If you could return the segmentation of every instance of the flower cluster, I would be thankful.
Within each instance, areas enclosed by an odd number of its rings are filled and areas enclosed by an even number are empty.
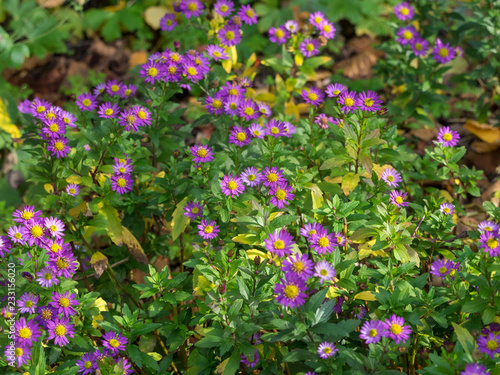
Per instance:
[[[364,323],[360,330],[360,338],[365,341],[366,344],[373,344],[379,342],[382,337],[392,338],[397,343],[399,343],[407,340],[412,332],[410,326],[406,325],[404,319],[393,314],[384,321],[375,320],[367,321]]]
[[[114,174],[111,178],[112,186],[112,190],[117,192],[119,194],[124,194],[129,192],[133,190],[134,181],[132,177],[133,166],[131,163],[133,159],[122,159],[114,158],[115,163],[113,167]]]
[[[489,356],[493,359],[496,354],[500,354],[500,325],[496,323],[491,323],[488,327],[484,327],[481,332],[481,334],[477,340],[478,349],[483,353]]]
[[[494,257],[500,255],[500,239],[499,226],[497,223],[490,221],[482,221],[478,226],[478,230],[480,231],[479,246],[484,252],[489,254],[489,256]]]
[[[82,355],[80,359],[75,362],[78,367],[78,373],[85,375],[95,374],[98,369],[99,371],[99,363],[103,363],[107,359],[111,359],[113,362],[118,363],[122,361],[123,370],[123,375],[133,374],[134,370],[129,362],[127,358],[118,356],[120,351],[125,351],[128,342],[127,338],[120,333],[110,332],[105,332],[102,338],[102,346],[105,348],[101,350],[97,349],[92,352],[88,352]]]

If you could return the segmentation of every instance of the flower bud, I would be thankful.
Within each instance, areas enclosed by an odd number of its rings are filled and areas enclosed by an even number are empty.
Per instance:
[[[242,22],[240,17],[239,16],[235,16],[233,17],[232,17],[231,21],[236,25],[238,26],[241,25]]]
[[[210,82],[210,86],[211,88],[215,88],[219,87],[219,81],[215,80],[214,80]]]
[[[218,240],[218,245],[220,246],[224,246],[224,241],[221,239]]]
[[[231,257],[229,258],[233,257],[234,253],[233,249],[230,249],[228,252],[228,257]]]
[[[406,351],[406,347],[402,346],[400,346],[399,345],[398,350],[400,353],[405,353]]]
[[[173,153],[174,158],[178,159],[177,158],[180,156],[180,151],[178,150],[174,150]]]
[[[327,40],[324,36],[320,36],[319,35],[318,40],[320,44],[320,46],[325,46],[327,44]]]
[[[174,47],[176,51],[179,51],[180,49],[180,42],[178,41],[174,41]]]
[[[255,266],[259,266],[261,263],[261,258],[258,256],[257,255],[254,259],[254,264]]]
[[[202,247],[207,247],[208,246],[208,242],[207,241],[203,241],[202,245],[204,246]]]

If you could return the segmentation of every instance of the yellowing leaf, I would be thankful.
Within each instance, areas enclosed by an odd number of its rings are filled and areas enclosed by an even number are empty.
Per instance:
[[[249,259],[254,260],[258,255],[261,259],[272,258],[268,255],[270,254],[257,249],[250,249],[246,251],[246,252]]]
[[[145,23],[146,23],[152,28],[156,30],[160,29],[160,20],[168,11],[167,7],[161,6],[151,6],[146,9],[144,13],[144,17]]]
[[[334,177],[327,176],[324,178],[325,182],[334,184],[338,184],[342,182],[342,176],[338,176]]]
[[[384,164],[386,165],[373,164],[372,166],[373,172],[374,170],[380,180],[381,178],[383,173],[386,168],[390,167],[390,165]]]
[[[0,129],[1,129],[9,134],[13,138],[20,138],[21,136],[20,132],[17,126],[13,124],[9,114],[5,103],[1,97],[0,100]]]
[[[53,194],[54,192],[53,186],[52,184],[46,183],[45,185],[44,183],[44,188],[49,194]]]
[[[274,94],[270,93],[261,93],[263,94],[258,94],[255,99],[261,101],[266,102],[272,104],[276,101],[276,97]]]
[[[71,176],[66,179],[66,183],[67,181],[70,185],[70,183],[79,184],[83,181],[82,180],[81,176],[75,175],[73,176]]]
[[[231,59],[232,64],[235,65],[237,62],[237,53],[236,46],[231,46],[229,50],[229,55]]]
[[[243,244],[252,244],[256,242],[257,238],[258,237],[254,234],[248,233],[243,233],[245,234],[240,234],[237,236],[232,238],[232,241],[235,242]]]
[[[227,73],[229,74],[231,72],[232,66],[233,65],[231,61],[231,59],[227,59],[222,62],[222,66],[226,72]]]
[[[281,211],[277,211],[279,212],[274,212],[270,214],[269,218],[269,222],[270,222],[275,218],[283,215],[285,213]]]
[[[359,293],[353,298],[366,301],[376,301],[376,299],[372,292],[370,291],[364,291]]]
[[[340,288],[331,286],[331,287],[328,288],[328,291],[326,295],[326,298],[331,299],[335,298],[341,295],[340,290],[341,290]]]
[[[84,213],[87,212],[88,208],[88,203],[84,201],[82,203],[75,207],[71,208],[68,212],[73,218],[78,219],[80,212]]]
[[[479,123],[473,120],[468,120],[464,127],[469,131],[485,142],[490,143],[496,143],[500,142],[500,128],[492,127],[491,125]]]
[[[90,262],[91,266],[95,269],[96,276],[99,280],[100,277],[107,268],[108,266],[108,259],[105,255],[98,251],[92,255]]]
[[[296,54],[294,58],[295,64],[298,66],[302,66],[304,59],[303,55],[301,54]]]
[[[189,222],[189,218],[184,215],[184,208],[188,201],[188,197],[186,197],[178,203],[175,210],[173,214],[172,227],[172,240],[176,240],[180,235],[186,228]]]
[[[207,278],[202,275],[201,275],[199,270],[195,269],[193,273],[193,294],[192,292],[193,297],[202,297],[206,292],[210,291],[214,286],[215,288],[215,284],[211,283]]]
[[[137,239],[135,237],[126,227],[122,227],[123,233],[123,241],[126,245],[129,251],[133,258],[139,262],[144,264],[148,264],[149,262],[148,258]]]
[[[342,183],[341,187],[345,195],[347,195],[355,189],[358,184],[360,180],[360,176],[354,172],[350,172],[345,175],[344,175],[342,179]]]
[[[107,217],[108,221],[108,229],[107,227],[108,234],[113,242],[120,247],[123,243],[122,232],[122,228],[121,221],[115,208],[105,201],[98,203],[99,212],[103,213]]]

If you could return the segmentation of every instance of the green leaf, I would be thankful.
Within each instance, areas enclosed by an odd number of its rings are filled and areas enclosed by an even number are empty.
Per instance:
[[[472,336],[468,330],[460,325],[459,325],[454,322],[452,322],[452,324],[454,328],[455,333],[462,347],[467,353],[467,354],[471,355],[471,348],[472,350],[474,344],[474,340]]]
[[[123,244],[121,220],[120,219],[117,211],[112,205],[105,201],[98,204],[99,210],[102,213],[106,216],[108,223],[107,231],[111,239],[116,245],[120,246]]]
[[[338,167],[346,163],[352,159],[346,155],[339,155],[341,156],[336,156],[325,161],[321,167],[320,166],[320,170],[331,169]]]
[[[129,356],[129,357],[140,369],[142,366],[142,353],[140,352],[138,347],[134,345],[127,347],[127,352]]]
[[[159,366],[158,364],[153,357],[148,354],[145,353],[141,353],[142,361],[145,368],[146,366],[146,368],[158,371],[159,370]]]
[[[184,208],[188,201],[188,197],[186,197],[178,203],[175,210],[173,214],[172,227],[172,240],[176,240],[180,235],[186,228],[189,222],[189,218],[184,215]]]
[[[239,368],[240,364],[240,355],[241,353],[239,349],[235,349],[231,355],[231,356],[224,369],[223,375],[234,375]]]

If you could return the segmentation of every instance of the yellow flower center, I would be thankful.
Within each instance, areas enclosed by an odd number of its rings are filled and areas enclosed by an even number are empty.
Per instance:
[[[303,263],[304,262],[298,261],[297,262],[293,264],[292,268],[294,271],[294,272],[298,273],[302,272],[305,268],[305,267]]]
[[[326,247],[329,245],[329,241],[328,238],[324,237],[321,237],[318,241],[319,246],[322,247]]]
[[[267,181],[270,182],[275,182],[279,179],[278,178],[277,174],[273,173],[269,173],[267,176]]]
[[[448,49],[444,48],[440,48],[439,53],[440,56],[443,57],[447,57],[449,53]]]
[[[205,157],[207,154],[207,150],[203,148],[201,148],[197,151],[197,155],[200,157]]]
[[[5,310],[4,315],[6,319],[10,319],[11,318],[13,314],[11,313],[12,312],[6,311]]]
[[[92,367],[92,363],[91,361],[87,361],[84,363],[84,367],[87,369],[88,369]]]
[[[112,85],[111,87],[111,91],[116,92],[120,91],[119,90],[119,86],[117,85]]]
[[[320,273],[323,277],[324,276],[328,275],[328,270],[326,269],[321,269]]]
[[[336,237],[338,243],[341,244],[343,242],[343,238],[339,236]]]
[[[399,197],[395,197],[397,198],[395,199],[396,203],[400,204],[403,203],[403,198],[401,196],[397,196]]]
[[[51,124],[49,128],[51,132],[55,132],[59,131],[59,127],[58,126],[56,123],[52,123],[54,124]]]
[[[225,4],[221,6],[220,9],[222,12],[226,12],[228,9],[227,4],[226,6]]]
[[[177,62],[180,60],[180,56],[176,53],[174,53],[173,55],[172,53],[171,59],[172,61]]]
[[[451,133],[446,133],[443,135],[443,139],[446,141],[451,141],[453,137]]]
[[[377,331],[376,329],[371,329],[368,334],[371,337],[376,337],[378,332]]]
[[[253,133],[255,136],[259,136],[260,135],[260,131],[258,130],[254,130]]]
[[[447,267],[443,266],[439,268],[439,273],[444,274],[447,272]]]
[[[34,225],[30,230],[32,237],[37,238],[41,237],[43,233],[43,228],[37,225]]]
[[[173,66],[170,66],[168,69],[169,74],[175,74],[177,70],[177,67]]]
[[[489,350],[496,350],[498,347],[498,343],[494,340],[489,340],[486,345]]]
[[[278,134],[279,132],[279,128],[277,127],[272,127],[270,131],[272,134]]]
[[[306,46],[306,50],[310,52],[314,50],[314,45],[312,43],[308,43]]]
[[[284,241],[283,241],[279,239],[277,240],[273,243],[274,248],[278,250],[280,250],[284,249],[285,245]]]
[[[61,246],[55,243],[53,244],[52,244],[50,248],[52,252],[56,253],[61,250]]]
[[[311,92],[310,94],[309,92],[308,98],[313,101],[316,100],[317,100],[318,96],[315,93]]]
[[[66,260],[62,259],[58,259],[56,262],[56,267],[57,265],[58,269],[64,269],[68,268],[70,264]]]
[[[216,49],[213,53],[214,56],[216,57],[220,57],[221,55],[222,54],[218,51]]]
[[[373,99],[370,98],[366,98],[364,101],[364,105],[368,107],[371,107],[374,103]]]
[[[57,325],[54,331],[57,336],[64,336],[66,334],[66,330],[65,326],[61,325]]]
[[[47,109],[43,106],[38,106],[36,109],[37,113],[41,113],[45,111]]]
[[[405,16],[409,14],[409,9],[405,7],[403,7],[400,9],[400,13]]]
[[[127,96],[131,94],[132,92],[132,90],[131,89],[127,89],[124,94]]]
[[[45,281],[46,280],[50,280],[52,279],[52,275],[50,273],[46,273],[44,276]]]
[[[254,109],[250,107],[248,107],[244,109],[244,113],[249,116],[252,116],[254,113]]]
[[[278,38],[282,38],[284,36],[284,32],[280,29],[277,29],[275,33],[275,36]]]
[[[25,306],[28,307],[28,308],[33,306],[33,302],[31,300],[27,300],[29,301],[26,301]]]
[[[189,11],[194,12],[192,11],[196,11],[197,7],[197,4],[195,3],[189,3],[187,7]]]
[[[286,197],[286,192],[284,190],[280,189],[278,189],[275,194],[275,197],[279,200],[284,200]]]
[[[158,74],[158,70],[154,67],[150,67],[148,70],[148,75],[152,77],[154,77]]]
[[[493,237],[492,237],[487,240],[487,246],[491,249],[497,248],[498,246],[498,242],[497,238]]]
[[[326,347],[323,349],[323,353],[327,354],[331,353],[331,349],[330,347]]]
[[[17,239],[21,239],[22,237],[21,233],[17,232],[18,233],[15,233],[14,237]]]
[[[227,183],[227,188],[230,190],[236,190],[238,186],[238,184],[234,181],[232,180]]]
[[[229,31],[225,34],[225,38],[230,41],[231,39],[232,41],[235,37],[235,36],[234,32],[230,31]]]
[[[254,16],[253,10],[251,9],[250,9],[246,11],[246,15],[251,18]]]
[[[51,231],[56,232],[58,228],[54,225],[51,225],[50,228]]]
[[[91,100],[87,99],[84,99],[82,102],[82,103],[85,107],[89,107],[91,104]]]
[[[77,191],[73,188],[70,188],[69,192],[70,190],[70,194],[75,194],[76,192]]]
[[[113,113],[113,109],[109,108],[105,110],[105,114],[108,116],[111,116]]]
[[[230,93],[228,94],[232,96],[236,96],[238,95],[238,91],[235,88],[231,88],[233,89],[230,89],[228,93]]]
[[[413,39],[412,38],[413,35],[412,32],[407,30],[407,32],[406,30],[403,34],[403,38],[407,40]]]
[[[117,185],[120,187],[125,187],[126,185],[126,180],[123,178],[119,178],[117,181]]]
[[[249,175],[248,175],[247,179],[250,181],[254,181],[256,177],[255,175],[251,174]]]
[[[444,213],[450,213],[450,208],[446,207],[443,209]]]
[[[241,142],[246,140],[246,136],[245,133],[241,132],[238,132],[236,136],[236,139]]]
[[[119,163],[121,163],[127,165],[127,161],[124,159],[119,159],[119,161],[118,159]]]
[[[196,68],[192,67],[190,67],[187,69],[187,73],[191,76],[195,76],[197,73],[197,72]]]
[[[33,217],[33,213],[29,211],[24,211],[21,216],[24,220],[29,220]]]
[[[308,232],[309,236],[315,235],[317,233],[316,230],[312,229]]]
[[[192,213],[197,214],[199,211],[200,210],[196,207],[193,207],[191,210]]]
[[[328,32],[332,31],[331,30],[331,29],[330,25],[326,24],[323,26],[323,31]]]
[[[14,353],[15,351],[15,356],[17,356],[18,357],[23,355],[23,349],[21,348],[16,347]]]
[[[350,107],[354,105],[354,100],[351,98],[346,98],[344,101],[345,106],[346,106]]]
[[[334,90],[333,93],[335,95],[339,95],[340,94],[340,90]]]
[[[394,176],[392,175],[388,175],[387,178],[387,180],[391,182],[394,181]]]
[[[483,229],[486,231],[492,231],[492,228],[489,226],[488,226]]]
[[[147,115],[145,111],[140,110],[140,111],[137,112],[137,116],[141,119],[144,119],[142,120],[146,119]]]
[[[401,325],[394,323],[392,323],[390,329],[391,333],[395,334],[393,335],[398,335],[402,332],[402,328]]]
[[[204,233],[209,234],[213,232],[213,227],[208,225],[204,228]]]
[[[23,338],[24,339],[29,339],[31,337],[32,333],[30,329],[26,327],[24,327],[20,329],[18,333],[19,337]]]
[[[114,348],[118,347],[120,345],[119,341],[115,339],[111,339],[109,342],[110,346],[112,346]]]
[[[70,302],[68,298],[67,298],[64,297],[59,300],[59,304],[60,306],[65,308],[69,306],[70,304]]]
[[[212,102],[212,106],[216,109],[217,109],[221,108],[222,104],[223,103],[219,100],[215,100]]]
[[[299,292],[299,290],[297,286],[293,285],[287,285],[284,290],[284,293],[287,298],[292,299],[296,298],[298,296]]]
[[[54,146],[53,146],[56,151],[62,151],[64,148],[64,144],[61,142],[58,141],[54,143]]]
[[[324,20],[319,16],[316,16],[314,19],[315,23],[319,23],[318,24]]]
[[[421,43],[416,43],[415,45],[415,49],[419,51],[423,49],[423,47]]]

